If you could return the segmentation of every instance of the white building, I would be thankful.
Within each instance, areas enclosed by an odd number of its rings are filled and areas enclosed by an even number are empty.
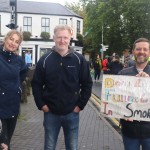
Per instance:
[[[23,56],[24,56],[25,52],[29,50],[32,54],[33,64],[36,64],[40,57],[50,49],[54,44],[53,39],[52,41],[54,27],[59,24],[66,24],[72,27],[73,29],[72,45],[78,52],[82,53],[82,47],[77,46],[75,45],[75,41],[77,41],[76,35],[78,33],[82,34],[83,32],[83,18],[62,5],[57,3],[44,2],[22,1],[17,0],[16,15],[16,20],[18,27],[17,29],[20,31],[29,31],[32,35],[29,41],[23,41],[20,47],[19,54]],[[0,0],[0,39],[3,40],[5,34],[11,29],[5,26],[12,22],[12,16],[14,9],[11,5],[10,7],[10,1],[13,1],[11,0]],[[50,39],[47,41],[43,41],[43,40],[40,36],[40,35],[42,31],[44,31],[50,33]]]

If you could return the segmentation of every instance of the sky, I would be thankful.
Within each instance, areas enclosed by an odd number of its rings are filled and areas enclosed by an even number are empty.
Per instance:
[[[79,0],[25,0],[27,1],[31,1],[44,2],[50,2],[59,3],[63,5],[64,5],[66,1],[68,3],[79,2]]]

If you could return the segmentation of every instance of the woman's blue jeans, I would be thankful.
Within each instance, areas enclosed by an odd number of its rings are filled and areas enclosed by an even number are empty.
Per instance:
[[[78,138],[79,120],[79,113],[72,112],[72,113],[65,115],[56,115],[50,112],[46,113],[44,113],[44,121],[45,137],[45,141],[44,150],[55,150],[56,145],[58,137],[60,130],[61,126],[63,128],[65,141],[66,150],[77,150],[78,144]]]
[[[139,138],[130,138],[126,136],[123,136],[124,149],[127,150],[140,150],[140,145],[142,148],[142,150],[150,150],[150,138],[141,139]]]

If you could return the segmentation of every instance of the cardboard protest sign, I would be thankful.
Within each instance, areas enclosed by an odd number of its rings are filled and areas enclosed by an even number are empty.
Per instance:
[[[150,121],[150,78],[148,77],[139,77],[131,76],[113,75],[103,75],[102,89],[101,100],[102,100],[101,107],[101,111],[109,117],[122,118],[128,119],[129,118],[136,120]]]

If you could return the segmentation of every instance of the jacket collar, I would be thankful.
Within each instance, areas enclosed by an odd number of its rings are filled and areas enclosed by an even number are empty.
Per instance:
[[[67,56],[67,55],[75,52],[75,50],[73,50],[73,48],[69,46],[68,48],[68,52],[63,56]],[[59,53],[56,51],[56,46],[53,46],[52,49],[52,51],[57,52],[55,53]]]
[[[16,55],[12,52],[9,52],[5,50],[4,49],[2,44],[0,47],[0,53],[5,57],[8,62],[11,62],[11,59],[13,55]]]
[[[148,72],[146,71],[150,70],[150,67],[148,63],[147,64],[143,70],[144,72]],[[134,66],[134,70],[136,70],[137,72],[138,74],[138,72],[137,68],[136,67],[136,63]]]

